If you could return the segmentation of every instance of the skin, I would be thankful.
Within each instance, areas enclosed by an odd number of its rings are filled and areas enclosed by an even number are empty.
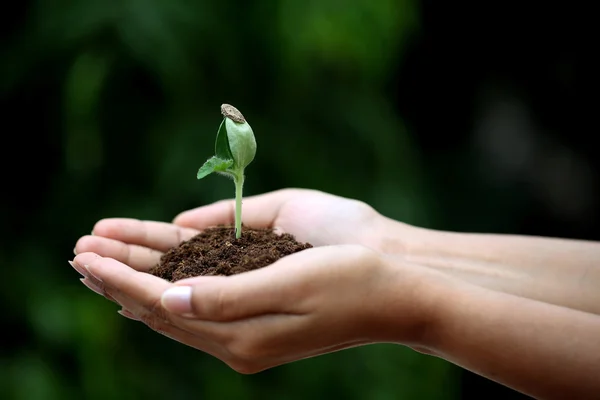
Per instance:
[[[234,223],[234,202],[225,201],[188,211],[177,216],[172,224],[128,219],[104,219],[95,224],[93,235],[78,239],[73,265],[84,277],[83,284],[122,306],[122,315],[139,320],[157,332],[216,357],[240,373],[254,373],[286,363],[350,347],[383,342],[400,344],[444,359],[537,398],[588,398],[600,393],[600,262],[600,243],[546,238],[440,232],[414,227],[386,218],[365,204],[315,191],[289,189],[247,198],[244,202],[244,224],[255,227],[271,227],[294,234],[298,240],[311,242],[316,247],[281,259],[267,268],[229,277],[198,277],[171,283],[145,273],[159,258],[163,252],[210,226]],[[190,287],[191,301],[163,296],[172,287]]]

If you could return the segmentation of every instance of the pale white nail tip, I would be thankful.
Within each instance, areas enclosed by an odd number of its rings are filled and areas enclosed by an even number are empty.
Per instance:
[[[165,291],[162,296],[163,299],[167,298],[171,299],[175,299],[188,301],[191,297],[192,288],[189,286],[177,286],[170,288]]]

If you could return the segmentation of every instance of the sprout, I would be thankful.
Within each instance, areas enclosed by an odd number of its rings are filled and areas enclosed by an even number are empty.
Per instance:
[[[235,232],[236,238],[241,238],[241,216],[242,196],[244,180],[244,169],[253,161],[256,151],[256,142],[252,129],[242,114],[234,107],[224,103],[221,107],[221,112],[224,117],[218,130],[215,145],[215,155],[206,161],[197,174],[197,179],[201,179],[214,172],[218,174],[230,177],[233,179],[235,186]]]

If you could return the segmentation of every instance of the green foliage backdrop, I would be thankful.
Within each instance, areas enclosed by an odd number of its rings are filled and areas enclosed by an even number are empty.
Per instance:
[[[277,1],[193,0],[26,0],[6,4],[0,16],[5,33],[0,48],[0,77],[3,180],[0,213],[0,297],[3,338],[0,348],[0,399],[30,400],[97,399],[279,399],[338,398],[363,400],[483,398],[493,393],[505,398],[516,394],[442,361],[395,345],[374,345],[305,360],[250,376],[238,375],[218,360],[174,342],[116,314],[117,307],[86,289],[68,264],[76,238],[89,233],[98,218],[119,216],[168,221],[180,211],[233,196],[233,183],[212,176],[197,182],[197,169],[211,155],[222,102],[238,106],[253,127],[258,145],[257,157],[247,169],[246,196],[286,187],[308,187],[367,201],[384,215],[410,223],[440,229],[537,234],[599,240],[600,163],[589,135],[596,125],[592,86],[594,43],[585,19],[594,12],[563,2],[535,5],[518,1],[433,2],[412,0],[281,0]]]
[[[221,118],[219,108],[224,101],[236,105],[251,123],[258,141],[257,158],[247,169],[246,195],[287,187],[308,187],[365,200],[389,216],[424,224],[427,208],[419,180],[421,160],[402,121],[386,94],[386,87],[402,59],[404,44],[419,28],[417,11],[412,0],[354,1],[351,6],[337,1],[135,1],[41,1],[30,2],[24,19],[7,47],[1,82],[4,94],[18,89],[44,103],[45,112],[25,118],[42,119],[43,138],[37,144],[49,153],[34,168],[45,172],[35,217],[25,221],[27,233],[3,257],[8,264],[22,266],[3,272],[10,285],[3,285],[3,302],[15,305],[9,317],[20,332],[0,363],[0,398],[14,399],[248,398],[278,398],[295,399],[337,397],[349,399],[452,398],[456,390],[455,370],[444,362],[389,344],[346,351],[285,366],[253,376],[240,376],[217,360],[164,338],[135,322],[119,317],[116,307],[85,289],[67,264],[71,248],[78,236],[88,233],[97,219],[116,215],[166,221],[184,209],[233,196],[232,183],[219,179],[195,180],[196,169],[212,154],[214,137]],[[20,301],[23,287],[27,287],[26,301]]]

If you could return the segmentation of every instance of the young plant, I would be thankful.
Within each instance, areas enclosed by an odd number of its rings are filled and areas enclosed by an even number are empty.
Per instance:
[[[243,116],[236,108],[228,104],[221,105],[221,112],[224,118],[219,127],[215,143],[215,155],[206,161],[197,174],[197,179],[201,179],[209,175],[213,172],[222,175],[227,176],[233,179],[235,186],[235,235],[237,239],[241,237],[241,228],[242,222],[241,218],[242,196],[244,180],[244,169],[253,161],[256,151],[256,142],[252,129]]]

